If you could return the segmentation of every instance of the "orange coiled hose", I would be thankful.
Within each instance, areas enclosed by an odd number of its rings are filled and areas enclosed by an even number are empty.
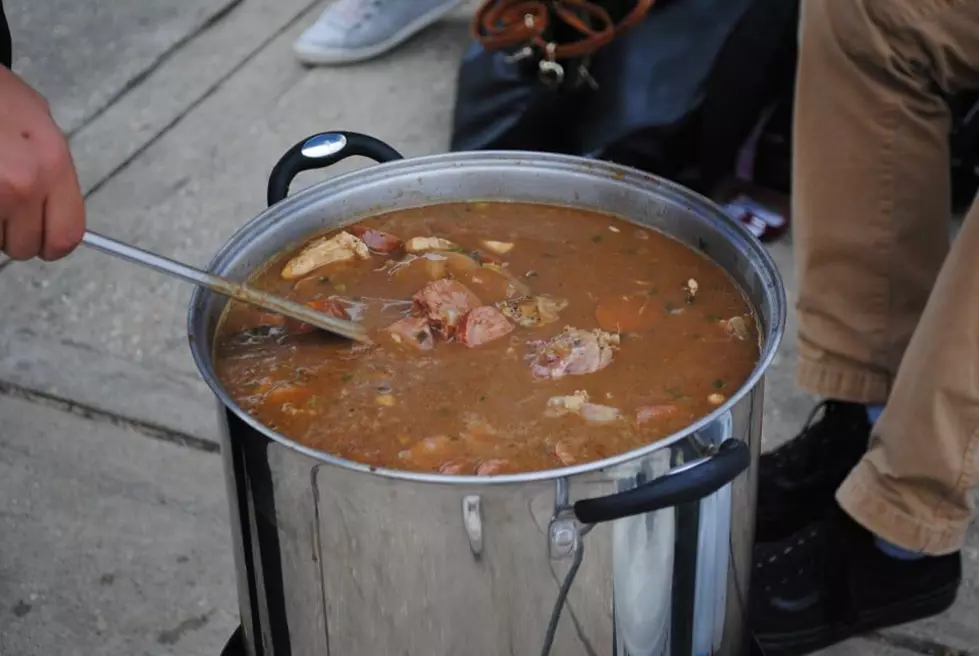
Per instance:
[[[473,37],[487,50],[498,50],[516,47],[530,47],[540,52],[541,56],[552,61],[585,57],[611,42],[617,35],[639,23],[654,4],[656,0],[637,0],[636,5],[618,24],[614,24],[608,12],[597,3],[586,0],[486,0],[475,13],[471,27]],[[556,17],[582,35],[581,39],[563,43],[548,42],[544,37],[552,17]]]

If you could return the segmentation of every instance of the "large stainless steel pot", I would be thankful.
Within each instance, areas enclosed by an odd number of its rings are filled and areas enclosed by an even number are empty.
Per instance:
[[[710,202],[676,185],[625,167],[580,158],[521,152],[456,153],[404,160],[390,147],[362,134],[322,133],[295,145],[276,165],[269,182],[269,209],[236,232],[209,266],[216,273],[243,280],[270,257],[315,232],[383,211],[442,202],[497,199],[548,203],[607,211],[662,231],[706,253],[738,282],[759,314],[763,337],[763,353],[750,379],[715,412],[667,439],[604,461],[557,470],[491,478],[455,477],[374,469],[305,448],[263,426],[236,406],[214,375],[211,342],[226,299],[198,289],[188,315],[191,347],[199,369],[219,400],[223,430],[222,450],[231,505],[244,646],[250,656],[471,656],[740,654],[746,645],[745,610],[754,526],[755,469],[761,438],[763,375],[775,352],[784,327],[785,296],[776,267],[760,244]],[[388,162],[321,182],[283,201],[298,171],[327,166],[353,154]]]

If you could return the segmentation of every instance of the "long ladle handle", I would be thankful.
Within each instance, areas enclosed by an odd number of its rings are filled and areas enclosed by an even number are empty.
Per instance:
[[[96,250],[158,271],[208,289],[217,293],[309,324],[321,329],[359,342],[371,343],[366,331],[361,325],[317,312],[303,305],[262,292],[240,283],[235,283],[184,264],[87,230],[82,243]]]

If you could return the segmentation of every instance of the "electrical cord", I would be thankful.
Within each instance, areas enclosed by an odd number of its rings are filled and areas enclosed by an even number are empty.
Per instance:
[[[573,562],[560,587],[557,599],[550,618],[541,653],[542,656],[549,656],[552,648],[561,614],[565,605],[570,588],[583,560],[584,548],[583,542],[579,542],[579,545],[575,552]]]
[[[579,536],[572,563],[560,587],[550,618],[540,656],[550,656],[562,612],[566,603],[573,582],[583,561],[584,551],[584,538],[596,525],[585,525],[579,531]]]
[[[556,601],[550,617],[541,652],[541,656],[550,656],[562,612],[566,604],[570,589],[582,564],[584,555],[584,537],[593,529],[595,525],[586,525],[580,530],[578,544],[575,550],[573,561],[560,587]],[[749,652],[753,656],[765,656],[766,652],[758,641],[748,622],[748,601],[741,584],[731,536],[729,534],[728,541],[730,562],[734,579],[736,599],[739,608],[740,616],[757,650],[756,652]]]

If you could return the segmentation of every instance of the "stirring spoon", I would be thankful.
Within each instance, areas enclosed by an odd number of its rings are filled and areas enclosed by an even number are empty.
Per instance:
[[[364,327],[356,323],[336,318],[311,309],[301,304],[259,291],[242,283],[237,283],[102,235],[91,231],[86,231],[81,242],[91,248],[130,262],[136,263],[205,288],[214,292],[311,325],[336,335],[367,344],[371,342]]]

